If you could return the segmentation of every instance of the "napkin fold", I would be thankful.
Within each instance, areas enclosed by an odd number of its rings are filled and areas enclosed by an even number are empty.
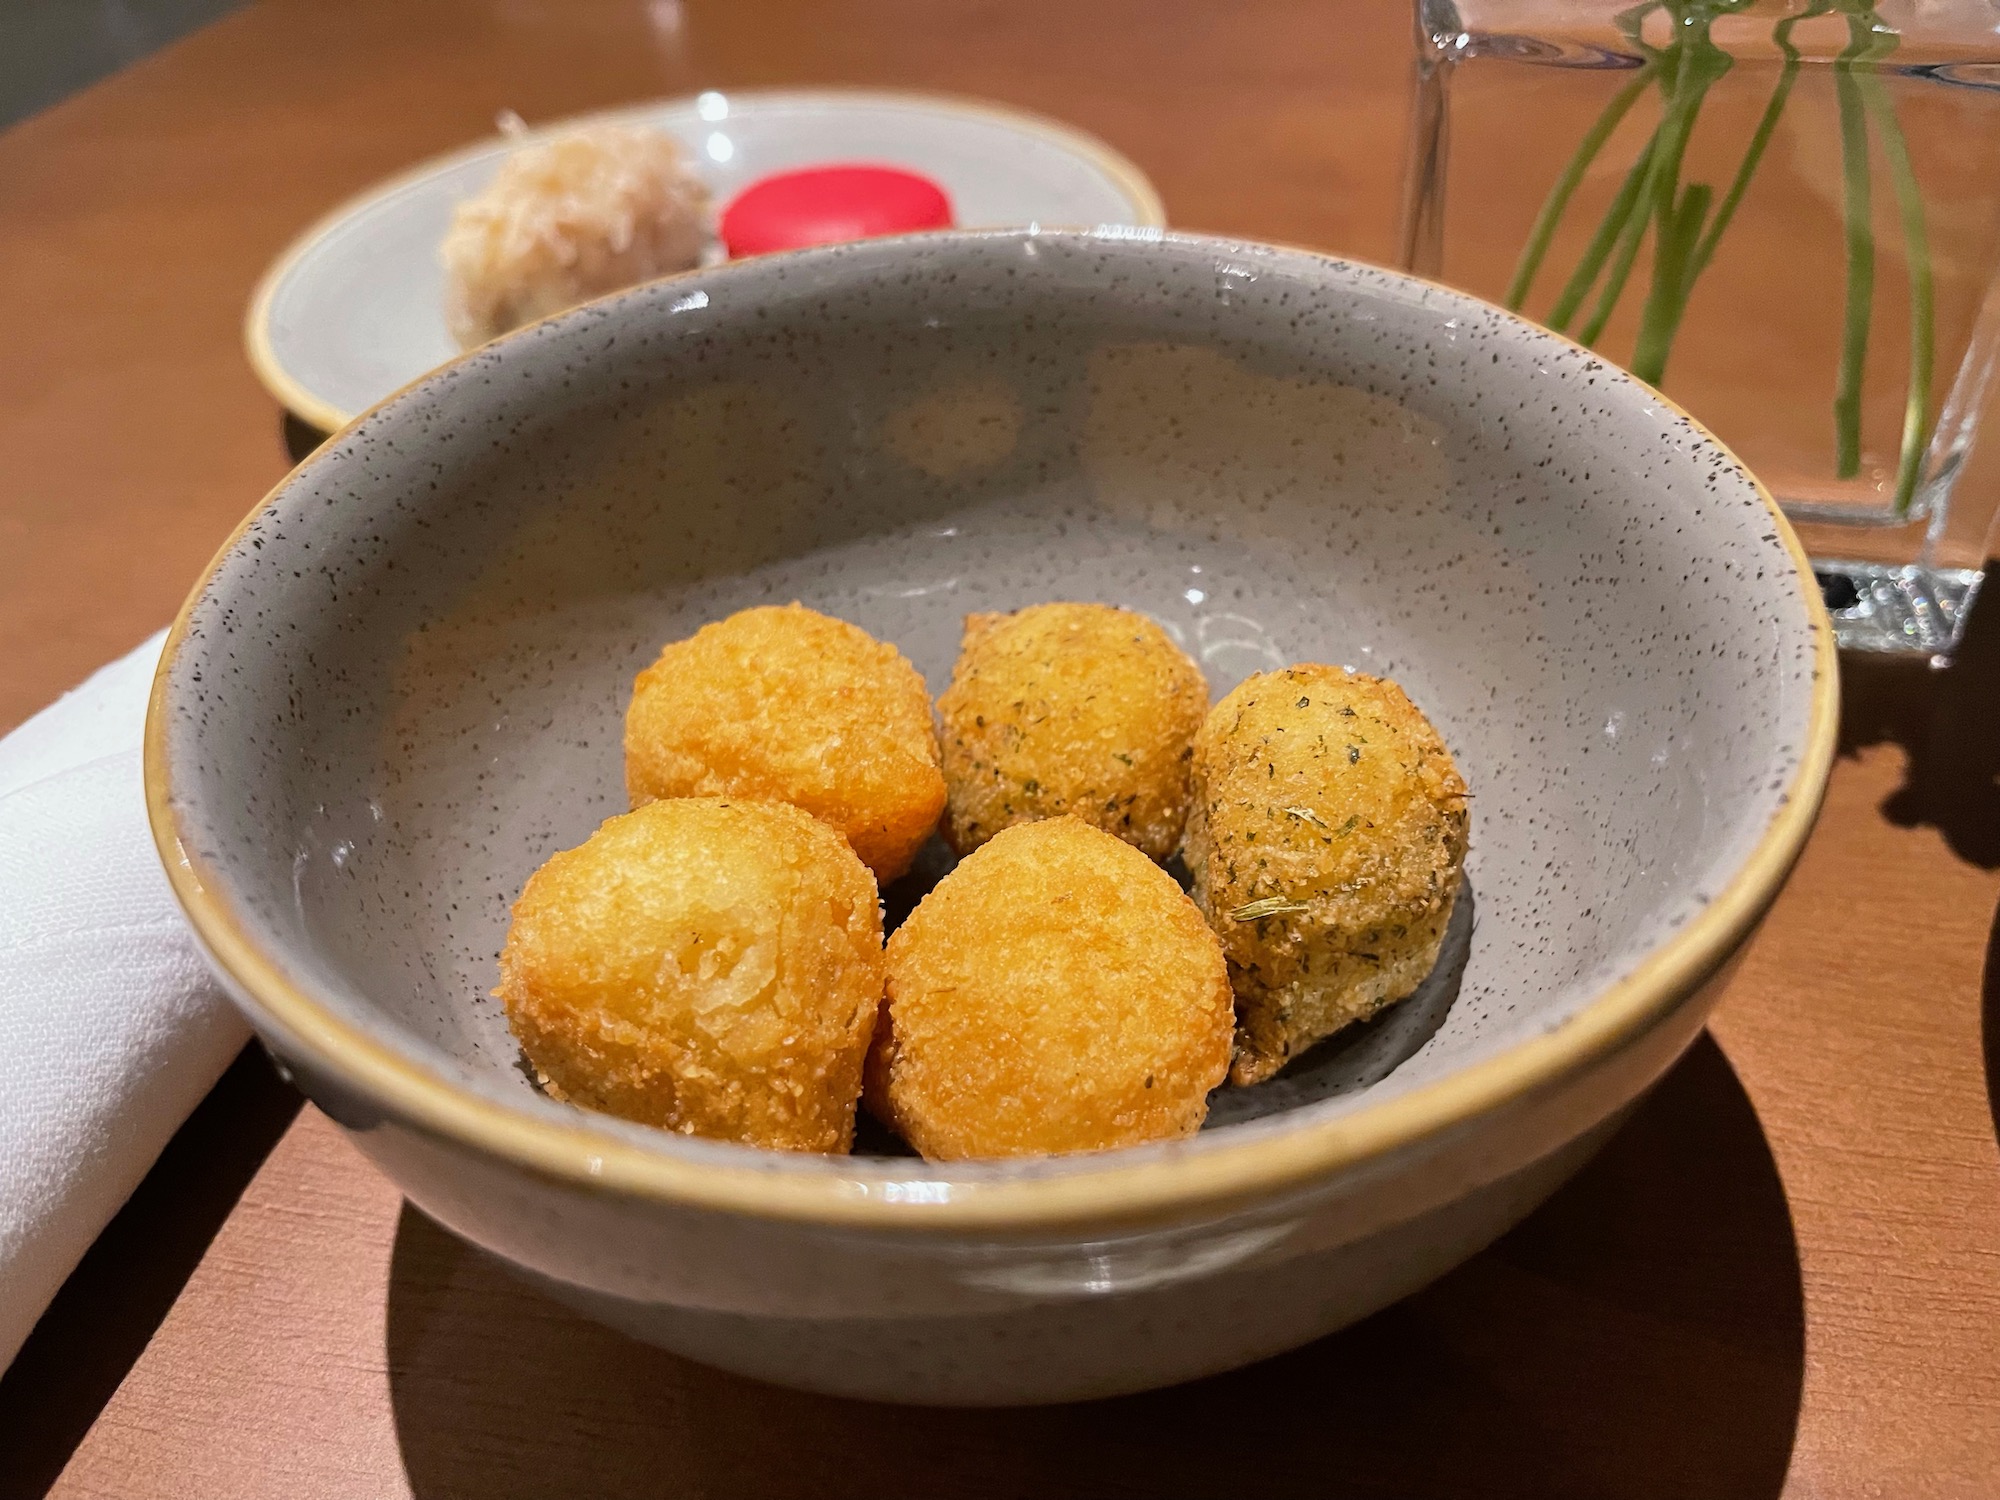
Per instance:
[[[148,830],[141,769],[142,725],[163,631],[0,741],[0,1369],[4,1369],[79,1259],[244,1043],[249,1032],[211,976],[175,904]]]

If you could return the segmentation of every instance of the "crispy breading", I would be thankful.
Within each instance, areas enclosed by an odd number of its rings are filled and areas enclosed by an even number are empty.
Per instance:
[[[1187,812],[1190,744],[1207,708],[1207,686],[1200,670],[1157,623],[1141,614],[1099,604],[1051,603],[1008,614],[970,614],[952,681],[938,702],[948,790],[945,836],[958,853],[968,853],[1008,826],[1068,814],[1103,829],[1162,861],[1174,853]]]
[[[867,1066],[868,1107],[931,1160],[1034,1155],[1103,1149],[1192,1134],[1206,1116],[1208,1094],[1226,1076],[1233,1014],[1227,972],[1217,939],[1173,879],[1136,849],[1074,818],[1060,817],[1004,830],[968,857],[931,892],[889,940],[886,1012]]]
[[[851,1144],[862,1069],[880,1005],[885,970],[876,882],[845,842],[829,827],[787,804],[727,799],[669,799],[608,820],[583,845],[555,855],[530,878],[515,906],[496,991],[523,1051],[554,1095],[588,1108],[688,1134],[798,1151],[846,1152]]]
[[[638,675],[625,726],[627,788],[635,807],[656,798],[721,795],[782,801],[801,807],[839,831],[884,885],[903,874],[938,821],[946,797],[930,703],[922,677],[901,653],[853,625],[795,604],[746,609],[665,647],[656,662]]]
[[[1251,677],[1220,701],[1196,736],[1193,763],[1194,796],[1183,847],[1196,901],[1222,939],[1237,1001],[1237,1037],[1231,1080],[1244,1085],[1269,1077],[1312,1044],[1408,995],[1433,968],[1461,882],[1469,828],[1467,788],[1438,733],[1395,682],[1310,663]]]

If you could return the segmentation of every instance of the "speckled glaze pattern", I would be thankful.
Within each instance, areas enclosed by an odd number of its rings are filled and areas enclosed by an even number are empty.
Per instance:
[[[740,1169],[745,1152],[580,1115],[531,1089],[490,988],[511,901],[532,869],[624,807],[619,726],[632,678],[665,641],[748,604],[801,600],[896,643],[941,691],[966,612],[1077,598],[1145,610],[1201,662],[1216,696],[1256,669],[1316,660],[1395,677],[1439,727],[1474,793],[1469,883],[1437,974],[1419,996],[1259,1089],[1222,1093],[1201,1137],[1151,1154],[1220,1150],[1373,1108],[1560,1029],[1704,908],[1737,873],[1805,775],[1821,644],[1787,539],[1736,461],[1650,391],[1567,343],[1471,299],[1379,270],[1298,252],[1153,232],[1023,232],[886,240],[747,263],[636,290],[525,330],[418,383],[330,442],[253,516],[192,603],[154,706],[174,832],[211,893],[313,1003],[460,1090],[610,1141]],[[1407,1289],[1362,1242],[1402,1224],[1399,1265],[1441,1270],[1524,1212],[1559,1178],[1534,1167],[1600,1127],[1694,1035],[1706,1000],[1692,992],[1646,1036],[1494,1118],[1287,1198],[1162,1221],[1144,1289],[1105,1271],[1088,1336],[1005,1359],[965,1343],[977,1319],[1041,1318],[1092,1279],[1090,1231],[1043,1244],[1044,1280],[966,1277],[999,1252],[911,1227],[894,1308],[880,1303],[885,1234],[782,1227],[556,1186],[403,1123],[392,1102],[360,1096],[316,1039],[279,1022],[236,980],[251,1017],[424,1207],[477,1241],[615,1311],[629,1327],[760,1376],[901,1399],[1024,1400],[1132,1389],[1298,1343]],[[1254,1271],[1260,1301],[1313,1277],[1321,1250],[1351,1267],[1326,1316],[1277,1320],[1246,1342],[1203,1313],[1155,1358],[1105,1332],[1120,1295]],[[888,1200],[1103,1170],[1108,1157],[934,1170],[907,1159],[767,1159],[760,1172],[836,1175]],[[837,1373],[872,1308],[899,1329],[899,1375]],[[732,1357],[695,1313],[778,1319]],[[816,1328],[817,1352],[788,1359],[782,1328]],[[839,1306],[854,1340],[820,1324]]]

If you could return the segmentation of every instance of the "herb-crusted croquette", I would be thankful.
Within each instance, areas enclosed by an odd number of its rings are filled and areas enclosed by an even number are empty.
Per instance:
[[[522,1050],[554,1094],[578,1105],[679,1132],[777,1149],[843,1153],[850,1148],[864,1060],[878,1015],[883,983],[881,924],[875,882],[847,844],[827,826],[789,805],[720,799],[669,799],[608,820],[580,847],[554,855],[528,882],[514,909],[497,991]]]
[[[1193,1134],[1207,1114],[1207,1097],[1229,1066],[1232,1020],[1228,975],[1217,939],[1172,877],[1137,850],[1078,819],[1062,817],[1004,830],[968,857],[932,891],[890,938],[885,1013],[867,1066],[868,1107],[930,1159],[1017,1156],[1097,1150]]]
[[[1236,1051],[1230,1077],[1238,1084],[1261,1082],[1315,1042],[1411,993],[1434,966],[1461,882],[1469,825],[1466,787],[1439,735],[1396,683],[1321,665],[1300,665],[1251,677],[1212,710],[1194,742],[1194,797],[1182,851],[1194,880],[1193,896],[1223,941],[1237,1003]]]
[[[1207,707],[1207,686],[1200,670],[1157,623],[1141,614],[1099,604],[1051,603],[1008,614],[970,614],[952,681],[938,702],[948,797],[944,834],[956,852],[967,854],[1007,827],[1068,814],[1115,835],[1159,861],[1170,856],[1178,844],[1188,804],[1190,745]]]
[[[638,675],[625,726],[626,784],[634,807],[656,798],[720,795],[788,802],[821,819],[845,837],[861,859],[885,885],[905,872],[936,824],[946,798],[929,698],[922,677],[901,653],[856,626],[795,604],[746,609],[665,647],[658,660]]]

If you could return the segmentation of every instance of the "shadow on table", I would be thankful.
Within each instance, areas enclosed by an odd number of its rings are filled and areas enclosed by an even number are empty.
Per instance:
[[[1909,757],[1904,783],[1883,805],[1884,814],[1900,827],[1935,826],[1959,857],[1989,870],[2000,866],[2000,600],[1973,610],[1964,639],[1950,666],[1936,671],[1920,660],[1852,655],[1842,657],[1843,706],[1840,753],[1851,754],[1868,745],[1891,742],[1902,746]]]
[[[387,1333],[393,1406],[406,1469],[418,1500],[568,1494],[616,1497],[678,1493],[772,1496],[1018,1495],[1544,1497],[1777,1496],[1788,1467],[1802,1387],[1803,1305],[1796,1249],[1778,1175],[1750,1104],[1718,1048],[1705,1036],[1590,1166],[1527,1222],[1439,1284],[1343,1333],[1244,1370],[1164,1392],[1075,1406],[1008,1411],[897,1409],[781,1391],[693,1365],[596,1327],[522,1286],[497,1265],[406,1208],[394,1250]]]
[[[320,447],[329,435],[288,411],[280,413],[280,437],[293,465],[302,462]]]

